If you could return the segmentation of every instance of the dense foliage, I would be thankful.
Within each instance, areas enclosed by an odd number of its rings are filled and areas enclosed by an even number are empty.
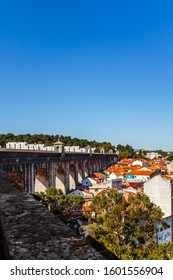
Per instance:
[[[127,144],[126,146],[119,144],[118,144],[116,148],[118,153],[118,156],[120,160],[123,158],[130,158],[134,157],[135,153],[133,148],[131,148],[133,147]]]
[[[100,196],[96,196],[91,204],[92,216],[90,213],[89,217],[90,236],[98,243],[108,251],[115,255],[115,259],[131,259],[129,260],[137,259],[169,259],[169,257],[173,255],[172,245],[164,245],[158,246],[156,239],[156,222],[162,218],[163,214],[160,208],[153,204],[146,195],[138,193],[137,195],[130,195],[128,201],[124,198],[123,194],[113,189]],[[160,255],[161,248],[164,248],[163,253]]]
[[[67,215],[71,213],[80,211],[82,210],[82,206],[85,201],[83,197],[77,195],[73,195],[71,196],[67,196],[63,199],[59,201],[58,208],[61,214],[63,215]]]
[[[170,153],[167,157],[167,158],[169,161],[173,161],[173,153]]]
[[[70,196],[64,195],[64,194],[61,189],[58,189],[54,187],[48,187],[45,192],[36,192],[35,197],[36,198],[39,200],[41,200],[43,204],[50,208],[54,209],[54,208],[56,204],[56,211],[57,211],[62,215],[67,215],[75,211],[80,211],[82,210],[82,206],[84,202],[85,201],[83,197],[75,195]]]
[[[54,187],[50,187],[46,189],[45,192],[37,192],[35,193],[35,197],[39,200],[41,200],[47,207],[51,202],[55,201],[58,201],[65,198],[65,196],[61,189],[58,189]]]

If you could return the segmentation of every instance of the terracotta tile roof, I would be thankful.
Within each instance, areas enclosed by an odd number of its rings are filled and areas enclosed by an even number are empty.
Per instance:
[[[104,171],[111,173],[115,173],[115,175],[120,176],[129,174],[138,175],[149,176],[155,171],[159,169],[164,170],[165,168],[165,164],[167,163],[161,159],[159,159],[155,161],[150,161],[142,159],[132,159],[124,158],[115,165],[114,165],[110,167],[106,170]],[[148,167],[143,167],[140,165],[132,165],[133,162],[138,161],[138,160],[142,162],[148,163]],[[141,172],[143,168],[143,173],[140,172],[141,169]],[[138,169],[139,173],[137,171]]]
[[[93,195],[90,193],[92,192],[87,191],[89,190],[84,189],[80,189],[81,191],[87,194]]]
[[[169,180],[173,180],[173,176],[167,175],[162,175],[162,178]]]
[[[155,172],[152,171],[138,170],[133,170],[127,174],[138,175],[145,176],[149,176]]]
[[[96,178],[92,177],[88,177],[88,178],[97,182],[98,183],[100,183],[100,180]]]
[[[125,173],[118,171],[112,171],[112,173],[113,173],[117,176],[121,176]]]
[[[105,178],[107,177],[103,174],[99,172],[95,172],[94,175],[97,177]]]
[[[95,178],[91,178],[94,180],[99,183],[100,183],[100,179]]]

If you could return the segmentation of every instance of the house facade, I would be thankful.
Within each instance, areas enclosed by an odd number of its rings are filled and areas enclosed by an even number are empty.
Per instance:
[[[163,227],[162,228],[160,223],[159,222],[157,226],[158,230],[158,243],[173,241],[173,180],[171,180],[171,178],[167,179],[161,176],[162,175],[158,175],[144,183],[144,193],[149,197],[151,201],[161,208],[161,209],[164,214],[162,223],[163,222],[168,222],[168,226],[165,230]]]

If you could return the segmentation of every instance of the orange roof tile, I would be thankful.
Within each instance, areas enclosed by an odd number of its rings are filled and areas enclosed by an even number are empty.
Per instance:
[[[100,183],[100,180],[96,178],[92,177],[88,177],[91,179],[97,182],[98,183]]]
[[[117,176],[122,176],[123,174],[123,172],[113,171],[111,172],[113,173]]]
[[[94,174],[96,177],[100,177],[104,178],[107,177],[103,174],[99,172],[95,172]]]
[[[154,173],[153,171],[139,170],[133,170],[127,174],[138,175],[140,175],[143,176],[141,175],[145,176],[149,176]]]
[[[91,194],[91,192],[87,191],[89,190],[83,189],[79,189],[83,192],[89,194]]]
[[[169,175],[162,175],[162,178],[169,180],[173,180],[173,175],[172,177]]]

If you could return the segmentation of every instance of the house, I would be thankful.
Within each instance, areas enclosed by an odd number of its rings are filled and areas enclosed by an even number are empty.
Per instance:
[[[138,165],[142,167],[143,165],[144,167],[144,164],[142,160],[135,160],[132,162],[132,166]]]
[[[88,178],[84,178],[82,181],[82,186],[87,187],[91,186],[95,184],[100,183],[100,180],[96,178],[92,177],[86,177]]]
[[[43,144],[29,144],[26,142],[9,142],[7,143],[6,144],[6,149],[15,149],[30,150],[39,150],[54,151],[54,147],[52,146],[46,146]]]
[[[106,181],[106,175],[102,174],[104,173],[99,172],[95,172],[94,174],[93,172],[93,177],[97,178],[98,179],[103,182],[105,179]]]
[[[157,225],[157,237],[158,243],[166,243],[171,242],[171,229],[170,231],[171,227],[171,216],[170,216],[168,217],[167,217],[163,219],[162,218],[162,222],[158,222]],[[164,226],[163,226],[166,222],[166,226],[164,229]]]
[[[148,152],[147,154],[146,152],[146,157],[150,159],[153,159],[159,156],[160,155],[156,152]]]
[[[149,197],[151,201],[161,208],[161,209],[164,214],[162,223],[163,222],[168,222],[168,228],[164,230],[163,227],[161,230],[161,224],[159,223],[157,224],[158,232],[158,242],[168,242],[173,241],[173,229],[172,231],[173,225],[173,178],[165,175],[160,176],[160,174],[156,176],[149,180],[144,183],[144,193]]]
[[[94,173],[88,177],[83,179],[82,181],[82,185],[85,187],[92,186],[92,185],[100,183],[105,181],[106,179],[106,175],[105,175],[100,172],[96,172]]]
[[[109,175],[108,180],[111,180],[119,178],[123,178],[123,172],[119,171],[112,171]]]
[[[83,189],[77,189],[73,191],[72,191],[66,195],[69,195],[67,196],[77,195],[83,197],[85,201],[83,205],[83,207],[88,207],[91,203],[93,199],[94,196],[93,195],[90,191]]]
[[[6,143],[6,149],[28,149],[28,143],[26,142],[10,142]]]
[[[144,182],[148,180],[155,175],[155,172],[153,170],[147,171],[149,170],[132,170],[131,172],[130,170],[126,176],[127,181],[128,180],[132,180],[133,179],[135,181],[142,181]]]
[[[103,190],[107,190],[112,188],[116,188],[118,190],[122,190],[122,179],[120,178],[116,178],[118,179],[109,180],[102,182],[98,184],[94,184],[94,185],[89,187],[89,191],[93,193],[95,195],[99,193],[99,192]]]
[[[89,190],[81,189],[78,189],[74,190],[67,194],[67,196],[69,196],[76,195],[81,196],[85,199],[92,199],[93,198],[93,194],[88,191]]]
[[[172,173],[173,171],[173,161],[172,161],[168,163],[167,162],[166,169],[168,173]]]

